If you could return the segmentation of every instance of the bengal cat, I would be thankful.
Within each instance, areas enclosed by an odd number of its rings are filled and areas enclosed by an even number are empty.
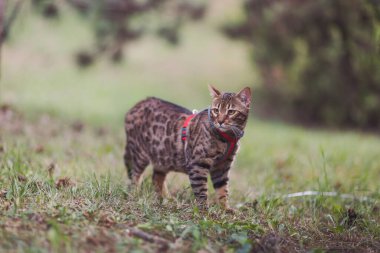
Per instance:
[[[239,140],[243,135],[249,114],[251,99],[251,91],[248,86],[238,93],[221,92],[214,87],[209,86],[212,102],[209,108],[196,114],[180,106],[152,97],[139,102],[125,115],[125,127],[127,138],[124,159],[129,177],[134,185],[138,185],[143,172],[149,164],[153,164],[153,182],[156,192],[161,195],[166,194],[166,188],[164,183],[166,175],[171,171],[186,173],[189,177],[192,189],[199,207],[207,208],[207,178],[209,173],[216,192],[218,201],[224,208],[228,209],[228,188],[229,172],[239,145]]]

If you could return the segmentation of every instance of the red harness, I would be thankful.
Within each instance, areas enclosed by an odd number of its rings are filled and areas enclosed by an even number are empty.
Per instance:
[[[187,139],[187,128],[190,122],[196,115],[197,114],[193,114],[189,116],[188,116],[185,121],[182,128],[182,141],[186,141]]]
[[[218,163],[224,162],[226,160],[230,157],[235,150],[237,142],[238,142],[239,138],[235,138],[226,133],[221,131],[217,128],[213,127],[214,132],[216,133],[220,140],[224,141],[222,142],[227,142],[227,149],[225,153]],[[196,115],[197,114],[192,114],[187,117],[183,125],[182,130],[182,142],[186,142],[188,134],[188,127],[191,121]]]
[[[220,161],[225,161],[234,151],[237,143],[239,139],[238,138],[234,138],[226,133],[221,131],[217,129],[217,131],[222,138],[223,141],[224,139],[227,143],[227,150],[224,155],[222,160]]]

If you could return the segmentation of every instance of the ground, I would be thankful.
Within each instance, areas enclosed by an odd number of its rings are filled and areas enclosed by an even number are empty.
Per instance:
[[[140,191],[130,190],[122,158],[125,139],[123,128],[123,114],[136,102],[148,96],[157,96],[193,109],[204,109],[210,101],[207,88],[209,82],[222,89],[236,91],[248,84],[253,88],[253,97],[257,78],[249,63],[248,54],[243,46],[224,40],[215,28],[221,16],[212,16],[205,24],[196,24],[185,29],[183,46],[173,49],[153,38],[148,38],[128,48],[126,61],[116,67],[104,61],[86,70],[78,70],[72,63],[72,52],[89,42],[89,31],[78,24],[78,17],[72,16],[67,23],[46,23],[32,15],[23,15],[11,39],[4,47],[0,98],[0,251],[17,252],[124,252],[128,250],[135,252],[310,252],[380,252],[380,139],[378,135],[351,131],[309,129],[258,119],[255,113],[255,102],[236,162],[231,173],[231,205],[236,209],[235,213],[226,213],[216,205],[211,185],[209,212],[202,213],[196,208],[187,177],[180,174],[171,174],[168,181],[171,198],[159,200],[152,191],[149,169]],[[290,194],[315,190],[311,196],[295,196]]]
[[[379,140],[374,136],[350,133],[342,134],[310,131],[260,122],[250,123],[238,160],[232,172],[232,206],[237,210],[234,214],[226,213],[213,203],[212,194],[209,213],[200,213],[196,207],[186,177],[175,174],[168,179],[171,198],[160,200],[154,195],[149,177],[145,180],[139,192],[128,189],[126,173],[122,164],[124,137],[122,132],[77,121],[69,123],[45,114],[35,119],[30,119],[12,107],[3,105],[0,114],[1,151],[0,156],[0,205],[2,212],[0,219],[0,246],[1,250],[36,252],[60,251],[67,252],[109,251],[114,252],[129,250],[140,252],[154,252],[165,249],[172,252],[184,251],[193,252],[201,249],[207,252],[232,251],[247,252],[251,251],[274,252],[303,251],[322,249],[337,252],[375,252],[379,250],[380,228],[378,180],[379,163],[377,155]],[[322,192],[349,193],[353,196],[308,196],[289,198],[287,194],[305,190],[316,190]],[[159,241],[148,242],[142,231],[160,237]]]

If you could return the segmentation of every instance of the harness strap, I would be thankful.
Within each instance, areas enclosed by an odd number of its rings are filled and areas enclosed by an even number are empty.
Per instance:
[[[236,129],[237,132],[234,132],[234,137],[231,136],[226,133],[223,132],[216,128],[212,121],[211,116],[211,109],[209,106],[208,111],[208,120],[211,128],[214,134],[221,140],[225,142],[229,140],[231,140],[236,139],[236,143],[240,138],[242,138],[245,132],[239,129]]]
[[[226,133],[222,132],[219,130],[217,130],[220,135],[226,140],[227,144],[227,149],[223,157],[220,162],[222,162],[228,159],[228,157],[230,157],[234,151],[237,143],[239,139],[238,138],[234,138],[229,135]]]
[[[232,154],[235,151],[236,145],[240,138],[244,135],[244,131],[239,130],[238,134],[234,133],[235,137],[230,135],[225,132],[223,132],[216,128],[211,119],[211,109],[209,106],[208,111],[208,118],[210,125],[211,128],[213,132],[221,141],[226,142],[227,142],[227,149],[225,153],[221,159],[217,162],[217,164],[221,163],[227,160]]]
[[[186,119],[183,125],[181,134],[182,136],[182,141],[184,141],[184,143],[187,139],[187,133],[188,129],[187,129],[190,122],[195,116],[197,114],[191,114],[193,115],[189,115]]]
[[[237,136],[232,136],[226,133],[221,131],[215,127],[211,120],[210,109],[209,107],[208,112],[208,117],[210,125],[211,128],[214,134],[215,135],[222,141],[227,143],[227,149],[222,158],[216,163],[218,164],[228,159],[232,154],[235,151],[236,145],[239,140],[243,135],[244,133],[243,131],[239,132]],[[186,118],[181,131],[182,140],[185,144],[185,150],[187,146],[187,144],[186,140],[188,136],[188,127],[191,121],[196,115],[197,114],[193,114],[191,115],[190,115]]]

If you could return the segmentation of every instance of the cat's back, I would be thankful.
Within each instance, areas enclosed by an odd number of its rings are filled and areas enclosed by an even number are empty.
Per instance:
[[[156,166],[163,166],[169,168],[179,167],[183,160],[182,153],[178,150],[182,150],[182,145],[180,132],[184,119],[192,112],[182,107],[174,104],[154,97],[150,97],[138,103],[127,112],[125,119],[125,127],[127,138],[127,149],[129,153],[132,152],[136,157],[145,158],[142,160],[151,162]],[[170,157],[176,158],[171,159]]]
[[[167,101],[154,97],[150,97],[146,99],[139,102],[128,111],[125,117],[125,124],[127,128],[135,128],[141,126],[149,127],[151,125],[158,123],[164,124],[170,121],[176,120],[183,115],[191,114],[191,111],[185,108]]]

